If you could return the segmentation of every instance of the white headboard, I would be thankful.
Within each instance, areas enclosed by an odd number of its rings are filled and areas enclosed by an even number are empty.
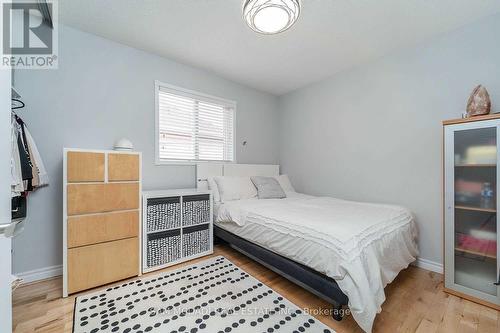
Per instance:
[[[198,163],[196,169],[197,189],[208,189],[208,184],[207,179],[211,177],[222,176],[279,176],[279,165],[251,164],[218,163]]]

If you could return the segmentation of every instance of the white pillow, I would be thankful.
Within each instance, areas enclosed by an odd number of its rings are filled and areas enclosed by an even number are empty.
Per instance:
[[[215,177],[214,179],[219,191],[220,197],[221,202],[236,200],[247,199],[253,198],[257,196],[257,191],[254,185],[249,177],[231,177],[226,176],[222,177]]]
[[[287,175],[278,175],[280,176],[275,176],[275,178],[279,183],[282,188],[285,192],[296,192],[291,183]]]
[[[211,177],[207,179],[208,185],[208,189],[212,191],[213,197],[214,202],[217,203],[221,201],[220,198],[219,190],[215,181],[213,177]]]

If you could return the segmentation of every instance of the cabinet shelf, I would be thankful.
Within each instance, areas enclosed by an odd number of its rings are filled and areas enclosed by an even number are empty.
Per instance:
[[[496,167],[496,164],[459,164],[454,166],[457,168],[485,168]]]
[[[211,222],[209,221],[205,222],[204,222],[191,225],[186,225],[170,228],[161,229],[157,230],[150,231],[146,231],[146,234],[150,234],[161,233],[167,231],[175,230],[180,229],[188,228],[192,226],[209,224]]]
[[[492,259],[496,259],[496,255],[487,254],[485,253],[471,250],[458,247],[455,247],[455,250],[461,252],[465,253],[479,256]]]
[[[155,230],[150,231],[146,231],[146,234],[152,234],[161,233],[167,231],[177,230],[182,228],[180,225],[179,227],[167,228]]]
[[[479,207],[463,206],[459,205],[455,205],[455,209],[463,210],[476,211],[494,213],[496,213],[496,209],[484,208]]]

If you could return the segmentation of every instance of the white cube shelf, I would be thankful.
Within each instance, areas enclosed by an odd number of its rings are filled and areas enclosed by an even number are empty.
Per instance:
[[[142,200],[143,211],[142,226],[143,230],[142,255],[142,272],[144,273],[156,270],[213,253],[213,207],[211,190],[186,189],[153,191],[143,191]]]

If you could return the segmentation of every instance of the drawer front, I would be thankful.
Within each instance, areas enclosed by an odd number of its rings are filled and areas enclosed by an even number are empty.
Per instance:
[[[138,236],[139,220],[139,211],[126,211],[128,212],[109,213],[92,215],[68,217],[68,248],[94,244],[110,241]]]
[[[121,210],[127,210],[138,209],[139,203],[139,183],[117,183],[115,184],[71,184],[67,185],[67,214],[72,215],[94,213],[107,212]]]
[[[104,182],[105,176],[105,153],[76,152],[67,152],[67,182]]]
[[[108,156],[108,181],[135,181],[139,180],[139,155],[135,154],[116,154],[110,153]]]
[[[102,285],[130,277],[138,275],[139,258],[138,237],[126,239],[70,249],[68,251],[68,292],[72,293]]]

